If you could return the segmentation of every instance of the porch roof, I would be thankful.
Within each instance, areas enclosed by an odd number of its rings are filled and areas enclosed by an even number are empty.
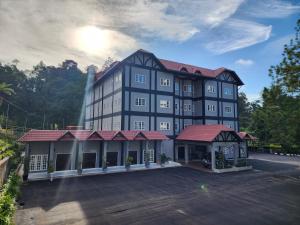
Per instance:
[[[216,137],[222,132],[229,132],[235,134],[239,139],[239,135],[232,129],[224,125],[192,125],[188,126],[177,136],[176,140],[189,141],[196,141],[209,142],[213,142]]]
[[[238,136],[239,135],[241,139],[246,140],[251,140],[254,141],[259,139],[246,132],[238,132]]]
[[[169,138],[165,135],[157,131],[103,131],[81,130],[31,130],[26,133],[20,138],[17,140],[20,142],[39,142],[50,141],[71,140],[86,141],[93,140],[97,140],[102,141],[100,140],[109,141],[116,140],[123,141],[146,140],[166,140]],[[96,133],[99,138],[92,136]],[[122,138],[119,138],[121,134]]]

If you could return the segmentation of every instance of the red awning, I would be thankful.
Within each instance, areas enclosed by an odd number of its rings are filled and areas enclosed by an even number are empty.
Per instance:
[[[229,128],[224,125],[189,125],[191,126],[187,126],[177,137],[176,140],[189,141],[194,141],[211,142],[222,132],[229,132],[227,131],[234,133],[238,136],[234,130]]]
[[[22,142],[57,141],[69,141],[76,140],[80,141],[93,140],[103,140],[110,141],[114,140],[119,141],[123,141],[146,140],[165,140],[169,139],[163,134],[157,131],[102,131],[80,130],[31,130],[25,134],[17,141]]]

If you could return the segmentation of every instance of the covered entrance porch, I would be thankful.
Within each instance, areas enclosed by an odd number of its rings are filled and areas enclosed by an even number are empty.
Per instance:
[[[246,144],[235,131],[222,125],[192,125],[184,129],[178,136],[175,143],[175,157],[176,161],[186,164],[198,165],[199,167],[208,168],[215,172],[224,172],[244,170],[252,168],[247,164],[247,151]]]

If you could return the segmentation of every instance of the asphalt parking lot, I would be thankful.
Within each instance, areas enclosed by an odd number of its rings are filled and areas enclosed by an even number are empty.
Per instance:
[[[222,174],[214,174],[183,167],[179,168],[168,168],[156,170],[117,174],[90,176],[57,180],[53,182],[46,181],[30,182],[22,187],[22,197],[20,201],[24,202],[24,206],[18,209],[16,215],[16,224],[22,225],[35,224],[152,224],[160,225],[177,224],[226,224],[230,225],[239,224],[285,224],[299,224],[300,218],[300,165],[272,161],[260,160],[259,157],[251,160],[255,170],[250,171]]]

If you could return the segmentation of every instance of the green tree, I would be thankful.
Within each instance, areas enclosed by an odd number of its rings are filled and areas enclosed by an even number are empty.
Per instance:
[[[12,89],[10,84],[2,83],[0,83],[0,95],[2,94],[7,95],[11,95],[15,93],[13,89]]]
[[[272,66],[269,70],[269,74],[272,78],[274,83],[282,88],[285,92],[290,93],[295,93],[299,95],[300,89],[300,41],[299,37],[300,33],[300,18],[297,22],[295,38],[291,39],[290,44],[284,46],[284,50],[282,55],[283,57],[282,61],[276,66]]]

